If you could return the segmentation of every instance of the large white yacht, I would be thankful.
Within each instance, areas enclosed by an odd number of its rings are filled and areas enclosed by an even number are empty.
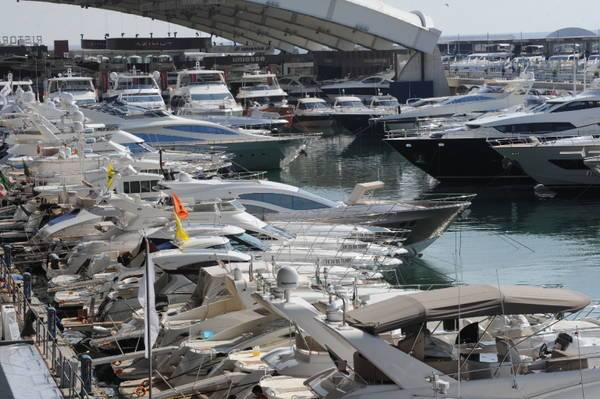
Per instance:
[[[371,76],[358,80],[348,80],[336,83],[321,86],[321,90],[333,101],[337,96],[354,96],[358,97],[362,100],[370,100],[372,96],[382,95],[380,94],[386,95],[389,93],[390,85],[394,75],[393,72],[386,72]]]
[[[491,148],[490,142],[535,136],[543,140],[580,136],[592,135],[596,133],[600,122],[600,92],[596,87],[577,95],[552,99],[543,104],[528,110],[498,114],[473,120],[466,123],[465,127],[422,135],[408,135],[385,140],[412,163],[440,181],[465,181],[524,182],[530,183],[531,180],[516,163],[506,162],[503,157]]]
[[[334,223],[377,226],[387,228],[411,230],[404,245],[414,254],[420,253],[440,236],[452,222],[470,204],[465,198],[440,202],[423,200],[391,202],[368,201],[363,197],[384,185],[380,182],[358,184],[350,197],[344,202],[332,201],[294,186],[265,180],[224,180],[217,178],[206,180],[193,179],[184,173],[180,173],[175,181],[163,181],[159,187],[167,192],[175,193],[182,198],[194,201],[205,200],[238,198],[248,212],[264,220],[271,221],[302,221],[318,223]]]
[[[534,82],[534,78],[529,78],[511,81],[503,86],[485,86],[472,90],[469,94],[443,98],[438,98],[427,101],[414,102],[412,106],[403,106],[400,112],[374,119],[371,122],[372,129],[375,133],[382,134],[395,130],[414,126],[419,120],[450,117],[463,115],[480,114],[508,109],[515,106],[522,105],[525,101],[526,97]]]
[[[244,109],[238,104],[228,88],[225,80],[223,71],[200,69],[198,64],[194,70],[184,70],[177,73],[177,81],[175,86],[171,91],[171,106],[176,109],[178,114],[190,116],[199,115],[230,115],[240,116]]]
[[[165,110],[166,106],[161,94],[157,81],[159,74],[156,72],[152,74],[144,74],[138,73],[135,69],[130,73],[118,73],[112,72],[110,75],[111,85],[106,94],[105,99],[110,100],[116,100],[150,110]]]
[[[268,136],[265,131],[253,131],[231,128],[207,121],[184,118],[172,115],[160,110],[140,112],[139,108],[126,105],[110,104],[105,104],[100,107],[82,110],[86,117],[93,122],[119,126],[124,130],[141,138],[147,143],[158,149],[175,150],[182,150],[196,152],[210,151],[217,149],[235,154],[234,163],[240,168],[248,170],[267,170],[278,169],[295,159],[299,151],[304,145],[306,138],[299,136]]]
[[[72,73],[71,69],[67,69],[66,75],[60,75],[54,78],[48,79],[47,86],[47,99],[51,101],[57,101],[62,93],[70,93],[73,97],[75,104],[80,105],[86,105],[95,104],[97,101],[96,91],[91,77],[75,76]]]

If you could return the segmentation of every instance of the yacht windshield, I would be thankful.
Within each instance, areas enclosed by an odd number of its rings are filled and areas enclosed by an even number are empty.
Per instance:
[[[287,239],[294,239],[295,237],[296,236],[286,231],[270,224],[265,226],[262,229],[271,235],[281,237]]]
[[[119,77],[117,84],[117,90],[143,89],[158,89],[157,85],[153,78],[148,76],[142,76],[138,77]]]
[[[94,90],[91,80],[83,79],[79,80],[56,80],[51,82],[49,89],[50,93],[59,92],[66,92],[73,91],[71,92],[84,91],[88,91],[93,92]]]
[[[232,245],[235,250],[251,250],[268,251],[269,247],[259,239],[250,235],[251,234],[243,233],[238,235],[228,236]]]
[[[191,97],[193,101],[217,101],[234,100],[234,97],[229,93],[212,93],[208,94],[192,94]]]
[[[154,149],[145,143],[126,143],[128,144],[123,144],[125,147],[129,149],[131,153],[136,154],[140,154],[145,153],[154,152]]]
[[[355,108],[353,107],[359,108],[364,107],[364,104],[360,101],[340,101],[336,103],[336,107],[340,107]]]
[[[537,113],[547,112],[547,111],[555,106],[561,103],[551,102],[548,102],[544,103],[532,108],[530,112]]]
[[[159,95],[128,95],[122,97],[123,101],[127,102],[128,103],[139,103],[158,102],[162,102],[163,100],[161,96]]]
[[[222,78],[220,74],[216,73],[212,74],[198,73],[187,73],[181,75],[180,80],[180,86],[185,87],[185,86],[208,85],[219,85],[224,83]]]
[[[299,109],[311,110],[322,109],[326,109],[328,108],[327,104],[326,104],[322,102],[303,102],[299,104]]]

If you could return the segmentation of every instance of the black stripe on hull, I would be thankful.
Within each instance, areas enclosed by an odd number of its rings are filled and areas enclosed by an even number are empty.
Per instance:
[[[410,138],[386,140],[392,147],[414,165],[439,181],[450,183],[479,183],[484,182],[492,184],[496,182],[500,184],[533,184],[534,182],[521,168],[518,164],[503,159],[501,155],[493,150],[485,138],[458,139]]]

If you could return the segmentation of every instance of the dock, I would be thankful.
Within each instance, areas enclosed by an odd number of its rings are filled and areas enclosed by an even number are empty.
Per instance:
[[[31,274],[23,272],[11,263],[12,254],[5,249],[0,249],[0,307],[2,311],[2,323],[5,330],[12,317],[14,323],[9,332],[3,331],[4,341],[0,341],[0,377],[6,380],[0,393],[2,398],[13,398],[24,399],[35,391],[37,397],[43,398],[86,399],[107,397],[95,384],[92,377],[92,358],[86,355],[79,355],[59,331],[55,309],[46,305],[33,295]],[[21,367],[18,372],[4,364],[1,360],[14,357],[28,366],[24,369]],[[15,362],[7,362],[14,368]],[[25,384],[28,379],[34,383]],[[39,383],[46,378],[46,384]]]

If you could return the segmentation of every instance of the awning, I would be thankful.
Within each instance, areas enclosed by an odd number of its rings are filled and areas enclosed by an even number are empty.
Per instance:
[[[591,300],[585,295],[565,289],[520,286],[468,285],[398,296],[388,300],[354,310],[347,313],[347,322],[356,327],[377,334],[430,321],[437,321],[468,317],[479,317],[499,315],[575,312],[589,305]]]

